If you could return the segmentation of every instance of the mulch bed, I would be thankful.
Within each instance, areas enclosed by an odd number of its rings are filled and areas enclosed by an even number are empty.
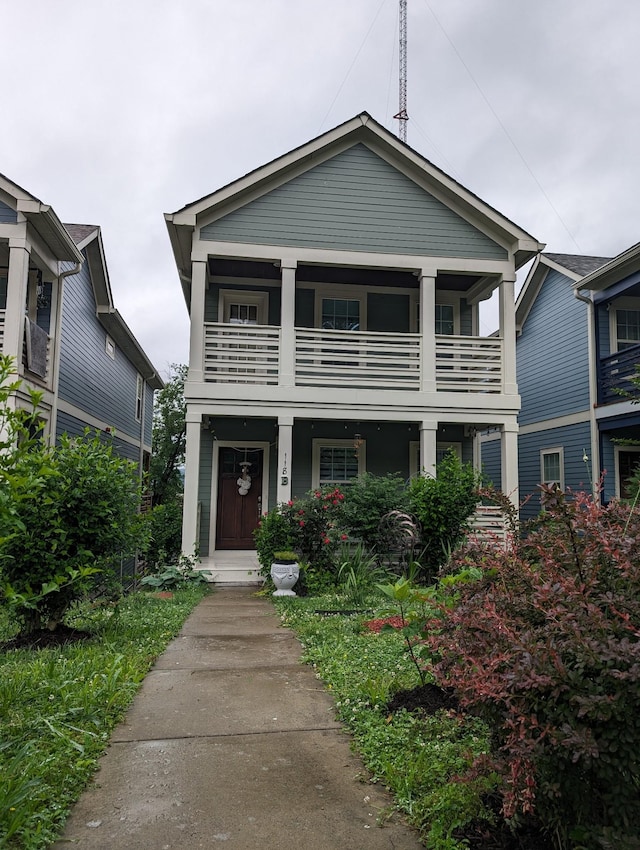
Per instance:
[[[94,636],[88,632],[68,627],[62,624],[54,630],[42,629],[23,635],[18,635],[0,645],[0,651],[5,651],[23,649],[30,649],[55,648],[90,639]]]

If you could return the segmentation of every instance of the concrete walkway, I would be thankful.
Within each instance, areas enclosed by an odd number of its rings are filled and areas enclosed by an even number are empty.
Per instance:
[[[147,676],[123,723],[115,730],[94,782],[75,805],[62,838],[52,847],[61,850],[191,850],[195,848],[223,848],[229,850],[418,850],[423,847],[414,833],[396,817],[379,828],[376,817],[387,810],[391,800],[380,787],[365,783],[362,763],[350,752],[349,739],[335,719],[333,701],[311,669],[299,663],[301,648],[292,631],[282,628],[269,600],[254,598],[249,588],[220,589],[203,600]]]

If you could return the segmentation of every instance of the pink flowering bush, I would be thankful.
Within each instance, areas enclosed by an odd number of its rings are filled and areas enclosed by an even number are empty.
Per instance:
[[[309,492],[305,497],[292,500],[280,505],[264,516],[254,534],[259,560],[264,570],[269,570],[274,552],[283,549],[292,549],[299,554],[301,562],[311,565],[316,571],[323,571],[335,574],[337,567],[337,555],[340,544],[348,538],[342,522],[342,509],[345,496],[338,487],[324,487]]]

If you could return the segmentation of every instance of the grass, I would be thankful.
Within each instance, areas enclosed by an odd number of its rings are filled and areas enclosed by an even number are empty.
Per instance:
[[[464,782],[457,781],[469,768],[473,759],[489,750],[489,734],[485,725],[477,719],[442,711],[430,716],[413,714],[403,710],[390,714],[386,705],[396,692],[413,688],[420,684],[418,672],[406,652],[402,636],[392,632],[375,634],[362,629],[362,622],[370,616],[319,616],[315,610],[339,610],[339,598],[278,599],[277,606],[284,624],[294,629],[304,646],[304,660],[316,669],[316,674],[335,696],[338,716],[352,734],[355,747],[372,775],[372,781],[384,784],[393,794],[396,806],[420,832],[429,850],[455,850],[468,846],[453,836],[454,831],[477,818],[493,819],[481,800],[492,788],[492,781],[485,778]],[[369,597],[366,606],[376,608],[385,604],[381,598]]]
[[[70,626],[91,631],[94,636],[90,640],[54,649],[0,651],[0,847],[10,850],[37,850],[48,847],[59,835],[70,808],[96,769],[99,757],[105,749],[112,730],[122,717],[155,659],[178,632],[187,616],[206,591],[199,588],[176,591],[171,600],[155,598],[147,594],[135,594],[125,599],[115,608],[77,608],[67,622]],[[0,641],[9,639],[16,631],[5,611],[0,610]]]

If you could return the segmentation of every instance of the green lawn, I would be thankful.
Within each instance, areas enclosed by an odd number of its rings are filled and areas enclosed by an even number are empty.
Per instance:
[[[54,649],[0,651],[0,847],[16,850],[36,850],[47,847],[58,835],[72,804],[78,797],[96,768],[98,759],[106,747],[111,731],[121,718],[155,659],[178,632],[187,616],[206,591],[199,588],[176,591],[171,599],[160,599],[148,594],[132,594],[113,608],[78,608],[66,624],[91,631],[91,640]],[[16,630],[4,611],[0,611],[0,641],[9,639]]]
[[[339,717],[352,733],[355,746],[376,782],[384,784],[393,794],[396,805],[420,831],[430,850],[453,850],[467,846],[453,837],[453,831],[477,817],[492,818],[481,802],[482,795],[491,790],[491,782],[485,778],[469,783],[456,782],[456,778],[466,771],[474,757],[489,751],[489,740],[487,728],[478,719],[456,715],[442,710],[431,716],[418,715],[402,710],[390,713],[386,706],[393,693],[420,685],[418,671],[409,659],[400,633],[373,634],[361,626],[368,615],[317,615],[314,611],[338,608],[342,602],[337,596],[312,599],[279,599],[277,604],[283,623],[294,630],[304,645],[304,660],[315,667],[318,676],[335,695]],[[383,605],[382,599],[370,599],[368,605]]]

